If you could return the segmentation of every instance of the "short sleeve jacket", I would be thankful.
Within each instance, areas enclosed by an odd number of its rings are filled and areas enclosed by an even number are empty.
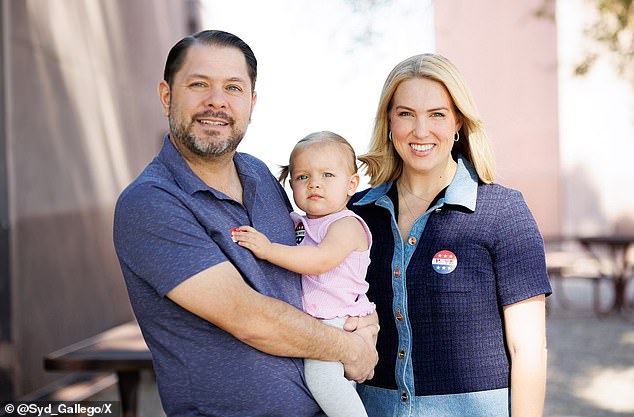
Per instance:
[[[378,338],[379,362],[369,385],[403,392],[404,397],[464,393],[509,387],[509,358],[503,331],[503,307],[540,294],[549,294],[551,290],[546,271],[543,242],[536,223],[520,193],[499,185],[479,183],[474,169],[466,159],[459,157],[456,175],[445,192],[413,226],[409,236],[402,240],[397,224],[398,202],[396,187],[388,183],[357,193],[348,206],[365,220],[375,238],[367,277],[370,287],[367,296],[376,303],[382,328]]]

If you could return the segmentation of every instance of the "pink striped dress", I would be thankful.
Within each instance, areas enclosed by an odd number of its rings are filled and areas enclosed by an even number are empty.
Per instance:
[[[311,219],[294,213],[290,213],[296,225],[296,240],[299,245],[317,246],[326,235],[329,226],[335,221],[348,216],[356,218],[364,228],[368,241],[368,250],[352,252],[343,262],[331,270],[317,275],[302,275],[302,285],[304,310],[314,317],[321,319],[331,319],[336,317],[363,316],[370,314],[375,310],[375,304],[369,301],[366,295],[369,286],[365,279],[366,272],[370,261],[369,255],[372,238],[368,227],[362,219],[350,210],[345,210],[319,218]]]

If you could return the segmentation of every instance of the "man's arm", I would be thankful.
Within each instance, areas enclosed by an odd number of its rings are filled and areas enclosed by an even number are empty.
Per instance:
[[[504,317],[507,342],[511,356],[511,386],[512,416],[517,417],[542,417],[545,396],[547,357],[545,323],[545,295],[540,295],[535,297],[504,307]]]
[[[222,262],[191,277],[168,292],[167,296],[182,307],[228,332],[238,339],[254,348],[276,356],[296,357],[343,362],[347,378],[360,382],[372,378],[378,355],[374,347],[374,340],[379,326],[367,326],[350,333],[323,324],[303,312],[284,302],[261,294],[249,287],[232,264],[228,262]]]

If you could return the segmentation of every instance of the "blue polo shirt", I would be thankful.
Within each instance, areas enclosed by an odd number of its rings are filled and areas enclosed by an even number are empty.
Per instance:
[[[396,186],[386,183],[356,194],[348,206],[366,221],[375,239],[371,252],[371,263],[366,276],[370,286],[367,296],[376,303],[381,325],[378,344],[379,359],[374,378],[358,389],[371,416],[509,416],[510,359],[504,336],[502,307],[541,294],[549,294],[551,290],[546,271],[543,242],[535,222],[520,193],[494,184],[479,184],[475,170],[465,158],[457,157],[457,172],[448,188],[413,225],[409,236],[403,241],[397,225],[398,201]]]
[[[298,275],[256,258],[230,239],[230,229],[242,225],[251,225],[268,236],[271,241],[289,245],[295,245],[294,226],[289,214],[291,206],[282,188],[262,162],[248,154],[236,153],[234,160],[243,188],[243,205],[207,185],[194,174],[166,136],[161,152],[131,185],[124,190],[116,204],[114,224],[114,241],[134,312],[153,357],[159,391],[164,409],[170,417],[189,416],[324,416],[303,382],[303,360],[271,356],[251,348],[223,330],[183,309],[165,296],[172,289],[194,275],[222,262],[229,261],[237,268],[248,284],[261,293],[301,308],[301,283]]]

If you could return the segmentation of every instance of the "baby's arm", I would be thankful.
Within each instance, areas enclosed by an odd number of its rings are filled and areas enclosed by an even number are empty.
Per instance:
[[[232,237],[242,246],[252,251],[257,257],[289,270],[302,274],[319,274],[330,270],[339,264],[354,251],[362,251],[367,250],[369,245],[365,231],[357,219],[353,217],[344,217],[332,223],[329,227],[326,235],[318,246],[288,246],[270,242],[267,237],[250,226],[242,226],[232,232]]]

